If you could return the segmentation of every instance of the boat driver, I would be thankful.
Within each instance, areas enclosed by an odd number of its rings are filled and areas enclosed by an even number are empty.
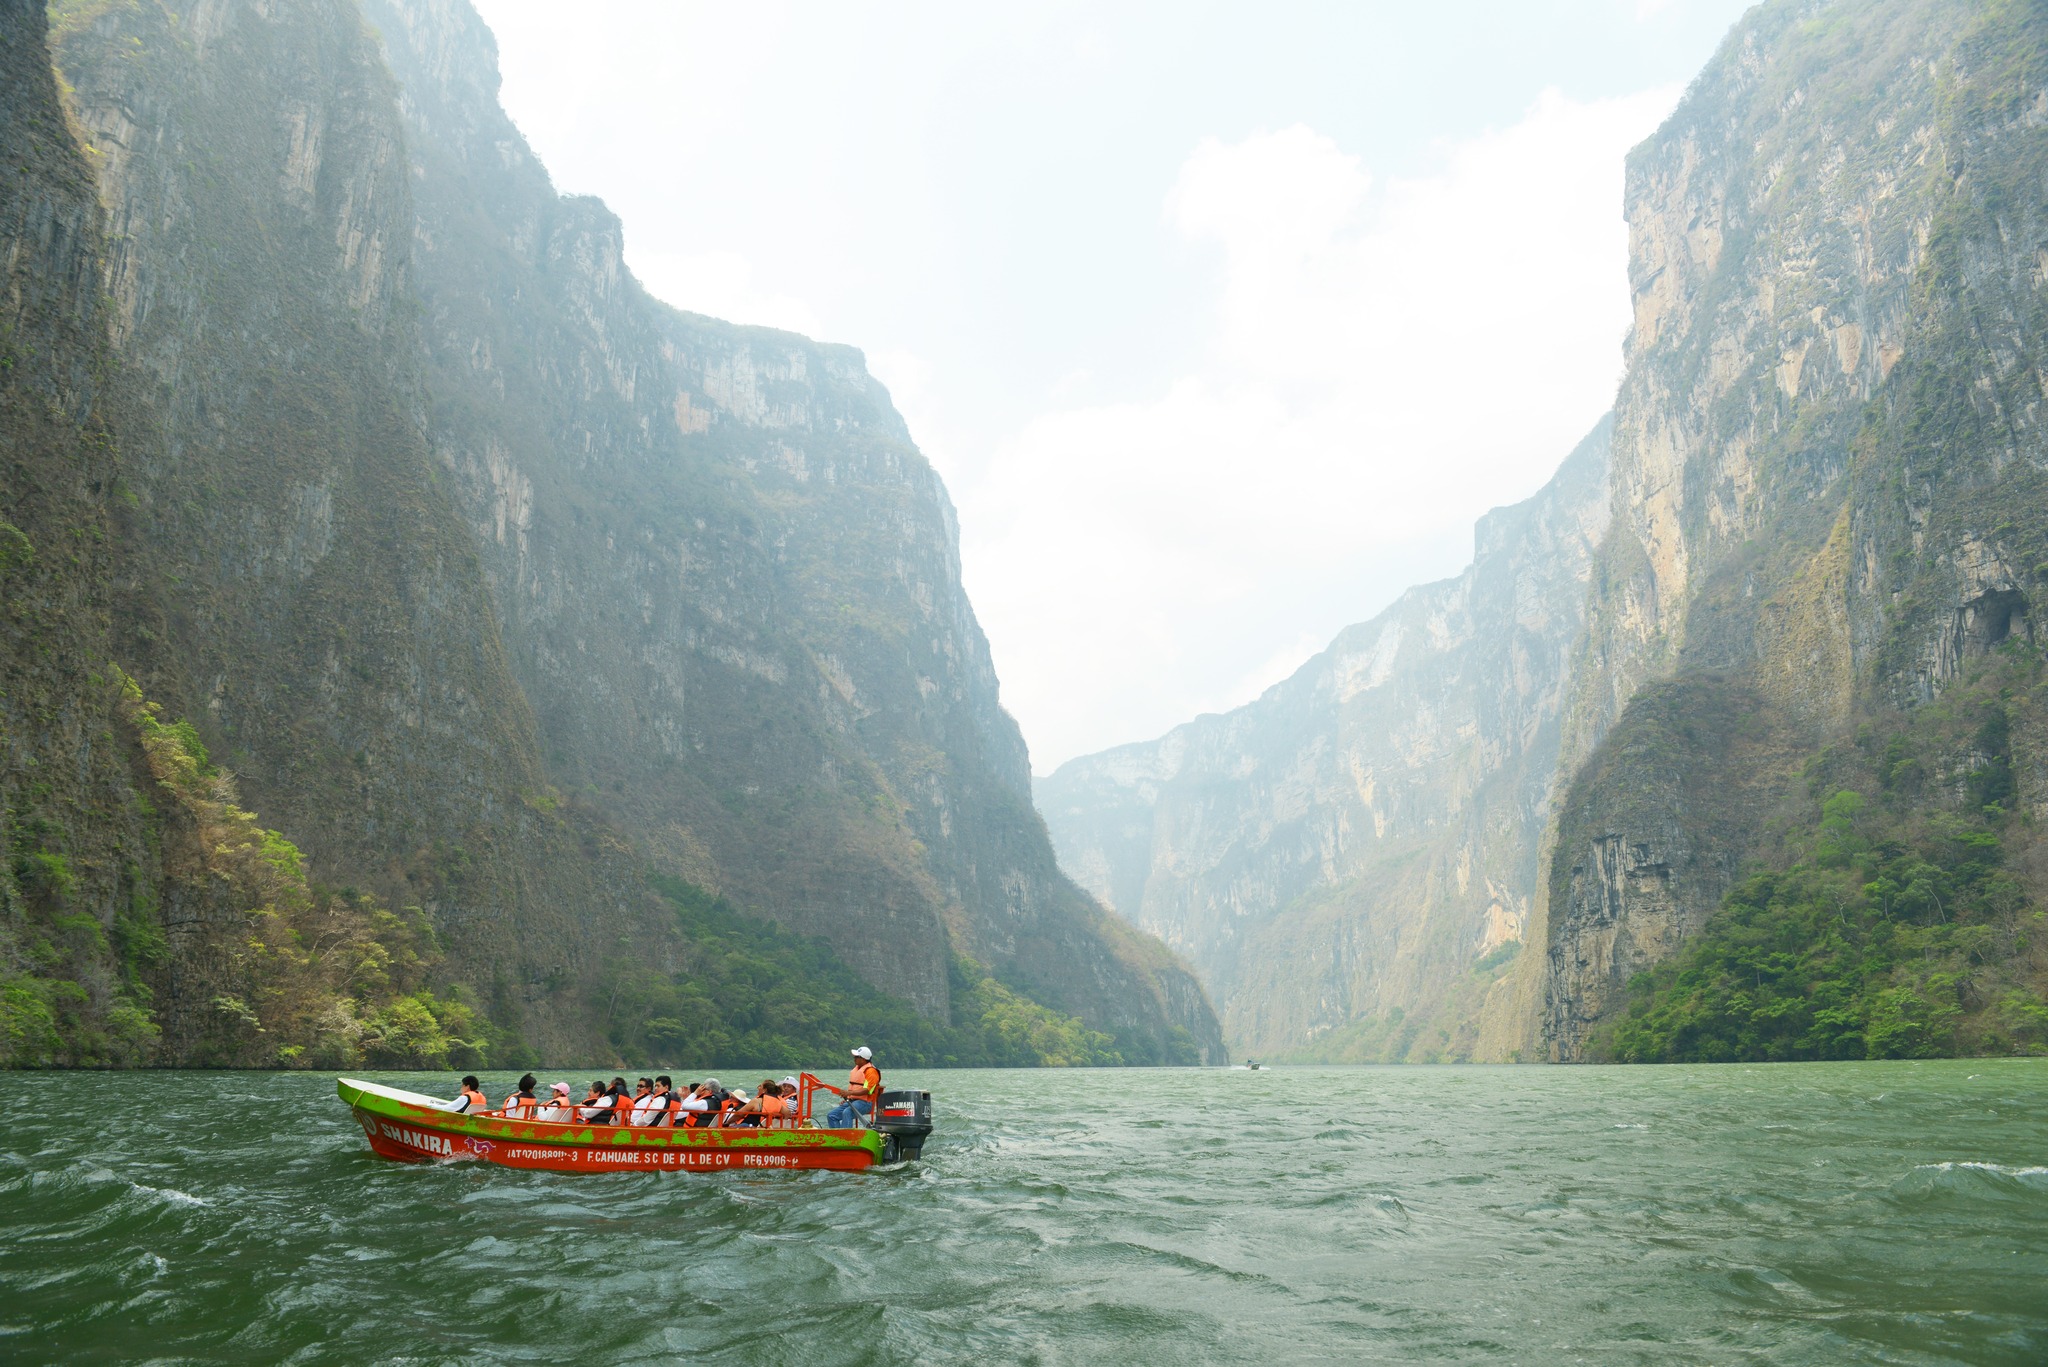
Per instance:
[[[847,1098],[827,1114],[826,1128],[835,1129],[852,1128],[872,1115],[881,1093],[881,1073],[873,1062],[872,1050],[865,1046],[857,1046],[850,1051],[854,1062],[849,1074],[848,1087],[841,1095]]]

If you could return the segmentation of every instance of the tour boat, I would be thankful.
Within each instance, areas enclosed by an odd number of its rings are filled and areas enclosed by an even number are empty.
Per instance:
[[[810,1121],[812,1096],[825,1085],[807,1073],[801,1079],[797,1117],[758,1128],[732,1127],[678,1128],[540,1121],[494,1111],[472,1114],[452,1111],[448,1101],[368,1081],[340,1077],[336,1089],[363,1129],[373,1153],[406,1162],[478,1160],[510,1167],[572,1172],[773,1170],[806,1169],[852,1170],[917,1158],[932,1127],[929,1092],[884,1091],[872,1128],[822,1129]]]

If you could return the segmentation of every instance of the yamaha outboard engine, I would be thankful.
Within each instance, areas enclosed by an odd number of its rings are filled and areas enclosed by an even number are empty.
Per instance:
[[[919,1159],[923,1142],[933,1129],[930,1092],[922,1091],[885,1091],[881,1094],[879,1110],[871,1123],[873,1129],[883,1136],[883,1163]]]

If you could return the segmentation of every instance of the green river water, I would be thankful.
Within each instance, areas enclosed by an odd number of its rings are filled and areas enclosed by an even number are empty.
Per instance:
[[[920,1163],[865,1173],[548,1175],[461,1164],[412,1167],[373,1158],[326,1075],[150,1074],[7,1075],[0,1161],[0,1359],[9,1362],[981,1362],[2048,1363],[2048,1060],[1923,1063],[1639,1068],[1409,1068],[891,1073],[889,1082],[933,1091],[939,1126]],[[450,1079],[400,1074],[386,1080],[442,1093]]]

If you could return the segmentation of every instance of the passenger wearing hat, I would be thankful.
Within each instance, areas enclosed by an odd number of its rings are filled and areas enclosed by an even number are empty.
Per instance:
[[[827,1113],[826,1128],[835,1129],[853,1128],[858,1124],[864,1124],[872,1114],[881,1094],[881,1074],[872,1061],[872,1051],[865,1046],[857,1046],[850,1051],[854,1061],[846,1091],[834,1090],[847,1099]]]
[[[739,1115],[747,1106],[751,1100],[745,1089],[735,1089],[721,1098],[718,1104],[716,1126],[725,1127],[739,1123]]]
[[[801,1088],[797,1078],[793,1076],[787,1076],[776,1086],[783,1103],[783,1117],[785,1124],[794,1127],[800,1125],[806,1117],[800,1114]]]
[[[570,1084],[559,1081],[551,1085],[548,1101],[536,1114],[535,1118],[542,1121],[557,1122],[567,1122],[573,1118],[572,1096]]]

